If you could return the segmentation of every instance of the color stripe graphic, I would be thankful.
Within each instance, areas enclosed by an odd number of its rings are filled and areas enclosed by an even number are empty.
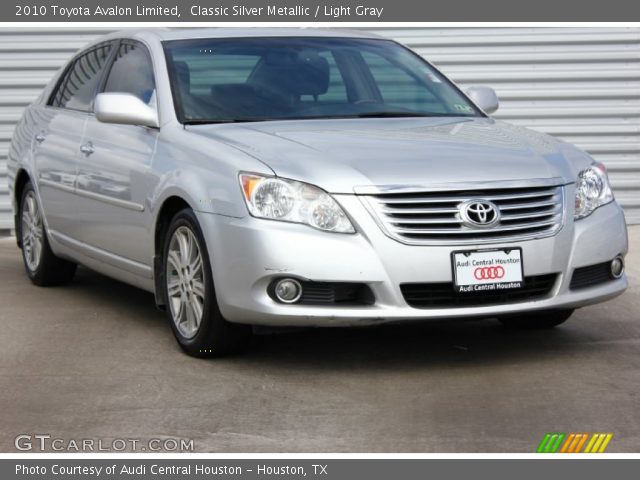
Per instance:
[[[613,437],[613,433],[577,433],[575,432],[567,434],[558,432],[546,433],[537,448],[536,453],[604,453],[611,440]]]

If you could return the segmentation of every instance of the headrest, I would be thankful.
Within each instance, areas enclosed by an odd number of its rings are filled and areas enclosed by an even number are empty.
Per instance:
[[[263,62],[253,75],[252,82],[271,89],[294,95],[322,95],[328,90],[330,73],[328,61],[314,50],[305,50],[297,53],[289,52],[275,52],[265,57]]]
[[[315,51],[302,51],[298,56],[297,62],[298,64],[298,69],[295,75],[295,82],[297,85],[297,93],[304,95],[320,95],[326,93],[329,87],[330,73],[329,64],[326,58],[322,57]]]

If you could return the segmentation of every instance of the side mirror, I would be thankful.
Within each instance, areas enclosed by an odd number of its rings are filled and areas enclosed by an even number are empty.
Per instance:
[[[495,92],[492,88],[483,86],[475,86],[467,88],[466,93],[475,104],[482,109],[485,113],[490,114],[498,110],[499,104],[499,100]]]
[[[108,123],[136,125],[156,128],[159,126],[157,113],[155,109],[146,104],[133,94],[127,93],[101,93],[96,96],[94,109],[96,117],[100,122]]]

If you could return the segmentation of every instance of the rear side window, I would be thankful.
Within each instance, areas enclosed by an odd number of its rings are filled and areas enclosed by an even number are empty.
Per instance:
[[[55,107],[88,112],[90,109],[103,71],[107,63],[112,46],[111,43],[106,43],[97,47],[78,57],[67,70],[50,98],[49,105]]]
[[[104,87],[104,92],[130,93],[136,96],[146,103],[150,104],[155,101],[155,85],[153,69],[151,59],[146,48],[138,42],[130,41],[123,41],[119,47]]]

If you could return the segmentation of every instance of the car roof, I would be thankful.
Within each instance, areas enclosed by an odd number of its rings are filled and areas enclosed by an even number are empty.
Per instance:
[[[257,37],[322,37],[345,38],[384,38],[377,35],[364,31],[344,29],[331,29],[311,27],[307,28],[273,27],[269,28],[261,27],[222,27],[218,28],[159,28],[127,29],[113,32],[97,40],[102,41],[114,38],[140,38],[149,40],[154,39],[159,41],[206,38],[234,38]]]

